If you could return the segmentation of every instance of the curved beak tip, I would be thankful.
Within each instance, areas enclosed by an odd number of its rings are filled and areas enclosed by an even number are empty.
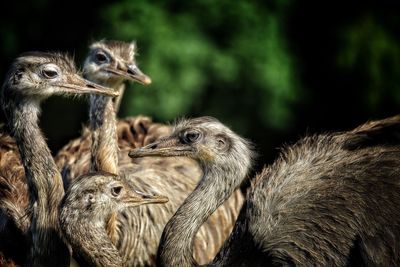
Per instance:
[[[158,196],[153,196],[150,198],[151,202],[156,203],[167,203],[169,200],[169,198],[165,196],[157,195]]]
[[[120,95],[118,91],[113,91],[111,92],[112,96],[116,97]]]
[[[100,93],[114,97],[120,96],[118,95],[121,93],[117,90],[99,85],[95,84],[88,84],[87,87],[92,88]]]
[[[164,196],[160,196],[160,199],[161,203],[165,203],[169,202],[169,198]]]
[[[148,85],[152,83],[152,81],[150,77],[146,76],[145,76],[143,80],[143,84],[146,85]]]

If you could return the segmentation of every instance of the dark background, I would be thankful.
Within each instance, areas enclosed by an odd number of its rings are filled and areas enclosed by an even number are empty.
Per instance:
[[[2,15],[0,19],[0,73],[3,78],[10,63],[19,53],[31,50],[54,51],[67,51],[75,56],[78,65],[82,64],[90,42],[103,38],[137,42],[140,55],[138,59],[141,69],[152,78],[153,82],[148,88],[132,83],[124,99],[120,117],[142,114],[148,115],[161,122],[171,121],[180,116],[212,115],[229,125],[236,131],[255,142],[261,155],[259,165],[272,161],[282,143],[291,143],[307,133],[345,130],[371,119],[383,118],[400,112],[400,8],[395,2],[375,1],[230,1],[226,0],[158,1],[61,1],[36,0],[31,2],[13,1],[2,1]],[[54,153],[71,139],[78,136],[82,124],[87,121],[87,105],[85,100],[76,101],[70,99],[52,98],[43,105],[42,126]]]

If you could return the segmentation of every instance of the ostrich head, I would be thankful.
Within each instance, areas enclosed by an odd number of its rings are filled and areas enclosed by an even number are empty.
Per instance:
[[[199,118],[179,121],[175,126],[171,135],[156,142],[130,152],[129,155],[132,157],[160,156],[184,156],[192,158],[198,161],[203,168],[213,166],[225,169],[235,169],[239,166],[241,170],[247,172],[251,167],[252,160],[254,155],[252,151],[250,142],[240,137],[231,130],[216,119],[211,117],[201,117]]]
[[[161,196],[150,196],[136,191],[125,179],[113,174],[102,172],[98,172],[79,177],[73,181],[67,190],[60,206],[60,214],[59,221],[64,237],[70,244],[77,256],[78,261],[82,261],[82,265],[99,266],[122,266],[122,259],[118,251],[111,241],[107,233],[109,223],[115,221],[117,213],[123,209],[149,203],[164,203],[168,201],[168,198]]]
[[[95,173],[82,176],[73,181],[65,194],[62,206],[61,222],[71,220],[77,215],[80,219],[74,218],[80,220],[89,220],[93,223],[100,224],[105,224],[106,220],[110,217],[113,212],[117,212],[125,208],[151,203],[165,203],[169,199],[163,196],[149,195],[136,191],[126,180],[117,175],[106,173]]]
[[[136,51],[136,45],[134,42],[128,43],[117,41],[109,41],[103,40],[93,43],[90,47],[90,52],[84,63],[84,74],[86,78],[104,84],[108,84],[112,85],[121,83],[125,80],[130,80],[138,82],[142,84],[147,85],[151,83],[151,79],[147,75],[143,74],[138,67],[135,59]]]
[[[21,55],[14,61],[5,80],[3,87],[3,95],[8,99],[12,98],[16,100],[26,97],[30,99],[35,99],[42,100],[52,95],[61,94],[81,94],[88,93],[101,94],[109,96],[118,96],[118,92],[112,91],[111,89],[95,84],[80,77],[75,67],[73,60],[65,55],[55,53],[29,52]]]

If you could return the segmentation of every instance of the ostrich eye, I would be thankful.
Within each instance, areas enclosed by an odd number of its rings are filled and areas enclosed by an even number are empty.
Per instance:
[[[198,132],[192,131],[194,132],[187,132],[184,134],[182,139],[183,143],[188,144],[192,143],[196,141],[200,138],[200,133]]]
[[[123,188],[122,186],[115,186],[111,188],[111,193],[114,197],[118,197],[121,193]]]
[[[49,79],[53,79],[58,77],[59,76],[59,72],[57,68],[54,66],[47,66],[43,68],[41,72],[43,77]]]
[[[95,54],[95,58],[96,62],[102,64],[107,62],[108,60],[107,56],[102,52],[98,52]]]

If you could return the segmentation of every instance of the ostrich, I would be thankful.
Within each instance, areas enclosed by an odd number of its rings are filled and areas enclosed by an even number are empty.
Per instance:
[[[158,243],[164,227],[167,222],[187,196],[194,188],[201,176],[201,170],[195,161],[183,158],[174,159],[160,158],[133,160],[128,157],[128,151],[133,148],[142,146],[170,133],[171,127],[155,123],[145,117],[131,118],[120,120],[116,123],[115,107],[113,108],[111,98],[93,96],[90,103],[90,130],[85,130],[82,137],[73,141],[61,150],[56,159],[58,165],[66,175],[66,185],[78,175],[88,172],[91,166],[92,171],[105,171],[125,175],[142,191],[168,195],[170,201],[164,205],[141,206],[133,209],[126,209],[118,215],[110,229],[110,238],[119,250],[123,258],[125,266],[154,266]],[[109,87],[119,88],[124,79],[136,80],[144,84],[149,83],[150,79],[139,71],[135,62],[136,47],[134,43],[128,43],[113,41],[100,41],[91,45],[89,55],[84,64],[84,73],[86,78]],[[200,230],[194,242],[194,255],[197,260],[204,263],[212,259],[230,232],[243,201],[242,195],[238,189],[229,200],[219,209],[210,218]],[[93,145],[90,151],[90,138],[93,132]],[[117,69],[129,70],[123,72]]]
[[[151,79],[140,71],[135,61],[136,47],[134,43],[127,44],[114,41],[102,42],[93,43],[89,56],[86,60],[84,66],[84,74],[86,78],[99,84],[103,84],[113,88],[118,88],[123,93],[124,89],[118,87],[123,86],[124,79],[129,79],[147,85],[151,83]],[[118,174],[118,147],[116,133],[116,114],[114,108],[113,98],[103,96],[93,95],[90,100],[90,125],[92,137],[91,156],[92,156],[91,167],[94,171],[103,171]],[[117,100],[117,105],[119,105],[120,100]]]
[[[400,261],[400,212],[398,208],[400,204],[400,148],[399,144],[400,116],[368,123],[352,131],[306,137],[294,145],[287,148],[271,166],[267,167],[252,180],[251,188],[231,234],[210,266],[344,266],[351,265],[374,266],[396,266]],[[170,136],[130,153],[131,157],[158,156],[188,156],[199,161],[205,175],[196,188],[188,197],[165,227],[158,252],[158,266],[199,266],[192,256],[192,241],[195,234],[206,219],[233,191],[245,177],[252,163],[252,152],[250,144],[215,119],[204,117],[178,123]]]
[[[1,247],[9,246],[8,251],[14,250],[14,255],[18,254],[21,258],[7,261],[21,264],[25,262],[30,266],[66,266],[69,262],[69,252],[67,246],[60,237],[58,218],[58,206],[64,194],[61,176],[53,159],[38,125],[38,119],[40,112],[40,102],[52,95],[70,95],[98,93],[115,96],[119,94],[109,89],[85,80],[78,75],[72,60],[64,55],[55,53],[28,52],[18,57],[13,63],[6,77],[1,93],[2,107],[8,122],[8,127],[14,140],[3,132],[1,136],[2,149],[9,147],[1,157],[0,184],[1,230],[0,236],[10,236],[9,232],[17,232],[16,241],[24,241],[30,243],[11,244],[14,240],[1,240]],[[30,223],[26,223],[24,216],[30,216]],[[29,251],[18,251],[19,248],[23,249],[30,247]],[[2,251],[2,256],[7,257],[7,251]]]
[[[122,122],[116,122],[116,114],[121,98],[91,96],[90,101],[90,108],[89,112],[90,124],[89,129],[84,129],[82,137],[72,141],[59,151],[55,159],[57,164],[61,169],[67,184],[75,177],[90,170],[106,171],[112,173],[118,173],[118,154],[118,146],[129,145],[132,141],[138,146],[143,140],[144,135],[148,134],[150,119],[146,117],[140,117],[136,119],[132,119],[132,123],[127,119]],[[124,80],[131,80],[146,85],[150,84],[151,80],[147,75],[143,74],[137,66],[135,58],[136,50],[136,46],[134,42],[130,43],[115,41],[102,40],[94,43],[90,46],[89,54],[85,61],[84,68],[84,76],[88,79],[99,84],[106,85],[113,88],[121,94],[124,92]],[[157,126],[150,131],[158,134],[158,128],[163,128],[160,133],[166,133],[166,128]],[[115,138],[117,133],[120,138]]]
[[[60,226],[66,239],[70,243],[82,266],[95,266],[120,267],[123,263],[120,254],[107,235],[106,228],[115,213],[126,208],[151,203],[164,203],[168,201],[167,197],[145,195],[134,190],[132,186],[126,180],[119,176],[105,173],[95,173],[82,176],[74,180],[66,192],[60,208]]]

